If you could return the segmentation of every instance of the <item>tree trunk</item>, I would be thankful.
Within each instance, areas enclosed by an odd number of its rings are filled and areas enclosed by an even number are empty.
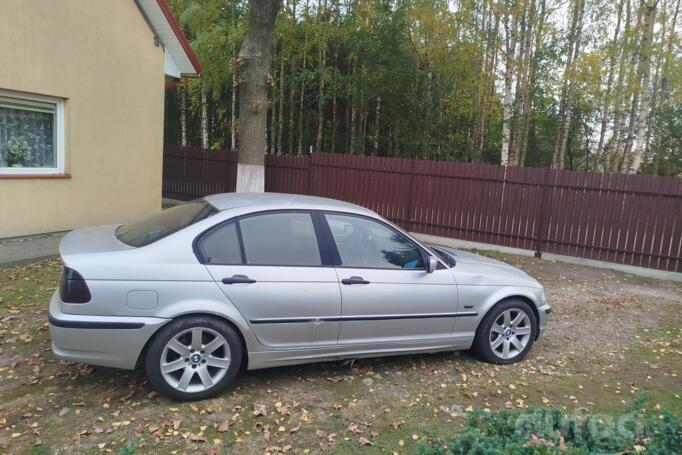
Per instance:
[[[620,159],[619,172],[625,172],[629,169],[629,165],[628,161],[631,156],[635,139],[638,107],[639,106],[640,92],[639,87],[638,88],[635,83],[635,91],[631,97],[630,106],[628,116],[629,121],[623,149],[620,155]],[[636,75],[631,75],[630,80],[635,80],[637,71],[633,69],[632,73]],[[634,64],[632,68],[636,68]]]
[[[659,79],[658,87],[654,95],[652,112],[654,108],[659,111],[668,107],[672,100],[672,95],[668,90],[668,84],[670,76],[671,67],[671,63],[674,59],[673,48],[676,42],[676,32],[677,20],[680,10],[681,0],[675,2],[675,10],[670,23],[670,29],[667,33],[667,41],[662,38],[661,42],[665,45],[664,58]],[[662,151],[659,143],[664,139],[660,133],[653,137],[653,150],[655,154],[655,167],[654,171],[658,173],[659,164],[662,157]],[[649,135],[653,127],[649,125]],[[668,20],[665,15],[663,21]],[[666,10],[664,7],[663,11],[664,15]]]
[[[332,95],[332,112],[331,137],[330,152],[335,154],[336,148],[337,117],[337,92],[338,70],[338,43],[335,52],[334,59]]]
[[[271,63],[275,20],[282,0],[248,0],[249,12],[246,34],[239,53],[238,62],[240,81],[240,110],[239,158],[237,174],[236,192],[264,192],[264,156],[267,149],[267,102],[269,74]]]
[[[360,154],[363,155],[365,154],[365,147],[367,144],[367,104],[365,101],[365,93],[363,89],[360,96],[360,103],[362,106],[362,112],[360,115]]]
[[[234,153],[237,149],[237,112],[236,114],[237,105],[236,100],[237,102],[238,79],[236,73],[236,66],[235,62],[234,53],[233,54],[233,65],[231,77],[232,81],[231,88],[231,112],[230,133],[231,139],[230,150]]]
[[[201,145],[203,149],[209,149],[208,124],[208,104],[206,92],[203,81],[202,80],[201,95]]]
[[[506,54],[504,84],[503,111],[503,133],[500,163],[504,166],[509,165],[509,157],[511,136],[512,98],[512,84],[516,46],[516,38],[518,23],[518,14],[516,6],[516,2],[512,2],[511,11],[505,11],[505,17],[504,22],[505,32]],[[511,13],[511,26],[509,26],[509,16]],[[507,8],[509,8],[509,2],[507,2]]]
[[[351,77],[349,81],[349,93],[351,93],[349,97],[348,104],[349,102],[351,107],[350,124],[350,130],[349,153],[354,155],[356,151],[357,133],[357,129],[356,120],[357,114],[354,96],[352,94],[354,78],[356,70],[355,67],[355,62],[354,58],[350,66],[352,66],[351,73]]]
[[[519,155],[519,165],[524,166],[527,154],[528,140],[530,132],[531,122],[530,116],[531,106],[530,90],[537,84],[539,61],[541,54],[543,36],[546,17],[546,4],[545,0],[540,0],[539,10],[536,16],[536,21],[534,35],[533,54],[530,58],[528,73],[527,87],[524,99],[523,114],[521,130],[521,143]]]
[[[268,154],[276,154],[276,123],[277,109],[276,111],[277,103],[277,68],[275,58],[277,54],[276,37],[272,40],[276,42],[273,45],[273,62],[271,66],[272,70],[272,76],[270,79],[270,89],[271,97],[269,103],[270,118],[269,139]]]
[[[519,165],[521,138],[520,123],[524,102],[524,91],[526,90],[527,76],[527,70],[529,62],[530,42],[533,11],[535,4],[534,0],[531,0],[530,7],[527,0],[523,0],[522,3],[520,30],[518,37],[518,63],[515,65],[516,75],[515,95],[512,108],[511,131],[511,135],[509,149],[509,165]]]
[[[319,76],[318,99],[318,120],[316,140],[316,152],[322,152],[324,120],[324,100],[325,80],[323,72],[326,61],[326,45],[324,41],[319,45],[322,46],[318,53],[319,63]]]
[[[277,133],[277,154],[279,155],[283,154],[282,146],[283,142],[284,111],[284,98],[285,93],[284,89],[285,87],[284,83],[285,79],[285,60],[283,55],[281,59],[279,75],[279,82],[280,86],[279,91],[279,111]]]
[[[299,102],[299,113],[298,136],[297,155],[301,156],[303,152],[304,134],[304,109],[306,79],[305,74],[307,62],[308,35],[307,24],[306,27],[304,39],[303,57],[301,69],[302,68],[301,88]],[[308,2],[306,0],[305,11],[306,19],[308,15]]]
[[[619,160],[618,172],[626,172],[629,168],[628,160],[630,159],[635,138],[638,107],[641,91],[641,80],[639,68],[639,60],[641,39],[637,42],[636,49],[630,55],[629,67],[630,69],[627,79],[628,83],[627,87],[629,92],[629,108],[627,116],[624,116],[623,122],[628,121],[627,129],[618,158]],[[637,26],[633,29],[637,32],[632,34],[631,41],[628,47],[634,47],[635,38],[640,37],[640,32],[643,21],[643,8],[637,7]]]
[[[288,133],[288,153],[292,155],[294,154],[294,144],[295,122],[295,91],[296,87],[295,80],[295,58],[292,57],[291,65],[290,78],[289,105]]]
[[[610,105],[611,95],[615,74],[615,66],[617,59],[616,48],[618,41],[620,30],[624,0],[620,0],[617,12],[617,18],[615,30],[611,42],[609,63],[606,90],[603,94],[602,102],[600,131],[598,143],[596,151],[596,160],[600,167],[604,168],[604,162],[603,151],[606,131],[608,123],[608,116]]]
[[[187,147],[187,115],[186,111],[187,97],[187,84],[183,81],[180,86],[181,94],[181,101],[180,112],[181,120],[180,118],[181,126],[181,147]]]
[[[573,55],[573,62],[568,82],[567,103],[565,113],[565,122],[563,130],[563,137],[560,143],[559,168],[563,168],[564,159],[567,148],[567,142],[571,132],[572,112],[572,108],[574,96],[576,69],[578,57],[580,53],[582,31],[585,6],[585,0],[578,0],[580,7],[578,22],[576,33]]]
[[[639,107],[639,111],[637,117],[637,127],[636,138],[633,146],[632,159],[630,164],[629,173],[633,174],[638,172],[644,156],[645,150],[645,137],[649,114],[651,67],[651,60],[654,24],[655,12],[659,0],[649,0],[645,2],[641,0],[641,6],[644,10],[643,15],[643,19],[644,29],[642,35],[639,56],[639,64],[638,79],[641,78],[641,91]]]
[[[380,118],[381,110],[381,96],[378,96],[376,100],[375,123],[374,129],[373,150],[373,155],[376,156],[378,155],[379,147]]]
[[[517,77],[517,90],[514,109],[516,119],[515,126],[512,138],[512,151],[510,160],[512,165],[523,165],[522,155],[527,135],[527,111],[528,107],[527,99],[529,98],[530,68],[533,40],[533,29],[536,25],[536,5],[535,0],[530,0],[530,4],[525,15],[520,56],[521,62]]]
[[[554,147],[552,166],[556,169],[563,169],[567,144],[571,127],[572,109],[572,95],[574,83],[576,61],[579,54],[585,0],[575,0],[574,4],[567,56],[567,62],[564,71],[562,91],[558,127]]]
[[[490,69],[490,58],[493,46],[491,45],[493,9],[491,3],[486,1],[484,7],[481,30],[485,33],[484,48],[482,52],[481,67],[481,73],[478,81],[476,110],[477,117],[474,134],[474,147],[471,156],[471,161],[476,162],[480,161],[485,132],[487,95],[487,87]]]
[[[477,141],[478,147],[476,158],[481,161],[486,146],[487,120],[489,116],[495,91],[495,84],[496,80],[495,69],[497,64],[498,50],[497,42],[500,18],[500,14],[495,12],[495,25],[489,32],[488,48],[490,48],[486,74],[485,73],[486,85],[486,90],[484,96],[484,100],[479,131],[479,137]],[[495,8],[490,7],[493,12]]]
[[[624,125],[625,127],[624,105],[625,101],[624,84],[626,74],[627,50],[627,44],[629,39],[631,28],[631,15],[630,0],[626,0],[625,10],[626,16],[623,37],[617,57],[619,61],[618,68],[618,74],[615,92],[614,109],[613,132],[610,139],[606,144],[604,152],[605,156],[603,160],[607,163],[605,169],[612,172],[617,169],[617,163],[623,141]]]
[[[427,67],[427,84],[424,97],[425,103],[425,111],[427,120],[426,129],[427,144],[426,145],[429,155],[429,159],[433,159],[434,152],[433,141],[434,134],[433,129],[434,118],[433,117],[433,112],[434,112],[432,99],[433,69],[433,63],[427,52],[426,58],[425,56]],[[428,48],[429,44],[427,40],[426,47]],[[363,148],[364,150],[364,143]]]
[[[297,154],[302,156],[304,137],[304,109],[305,87],[305,72],[307,61],[307,37],[304,44],[304,51],[302,65],[302,73],[300,93],[299,104],[298,136]]]

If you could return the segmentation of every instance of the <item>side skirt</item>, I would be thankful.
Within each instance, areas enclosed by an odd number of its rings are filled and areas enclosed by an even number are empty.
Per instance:
[[[305,348],[289,350],[267,350],[249,353],[248,358],[248,369],[253,370],[272,367],[358,358],[366,358],[440,352],[469,349],[473,341],[472,337],[455,337],[446,339],[430,340],[423,342],[362,344],[358,345],[337,345],[326,347]]]

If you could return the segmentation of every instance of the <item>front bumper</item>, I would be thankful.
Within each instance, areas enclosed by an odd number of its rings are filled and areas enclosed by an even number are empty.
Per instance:
[[[537,338],[539,338],[544,332],[549,318],[549,314],[551,314],[552,310],[551,306],[545,302],[543,305],[537,308],[539,316],[539,329]]]
[[[150,317],[102,316],[71,315],[62,312],[59,292],[55,291],[50,302],[48,318],[52,344],[52,352],[59,358],[66,360],[115,368],[134,369],[140,354],[146,343],[159,328],[170,320],[169,319]]]

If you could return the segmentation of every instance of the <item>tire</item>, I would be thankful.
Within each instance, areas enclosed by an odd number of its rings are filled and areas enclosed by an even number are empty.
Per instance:
[[[232,383],[240,369],[244,349],[240,337],[232,326],[222,320],[208,316],[191,316],[170,322],[159,330],[150,344],[145,357],[145,367],[148,378],[153,387],[161,394],[176,401],[192,401],[201,400],[218,395]]]
[[[485,316],[477,329],[472,348],[480,359],[489,363],[505,365],[521,361],[531,349],[538,331],[538,323],[534,311],[528,303],[519,299],[509,299],[496,304]],[[517,325],[513,326],[514,321]]]

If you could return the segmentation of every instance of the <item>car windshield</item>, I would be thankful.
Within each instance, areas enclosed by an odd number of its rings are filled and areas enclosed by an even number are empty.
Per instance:
[[[197,200],[190,202],[181,204],[164,210],[157,214],[144,219],[120,226],[116,231],[116,237],[122,242],[135,247],[139,247],[150,244],[160,239],[208,217],[216,213],[215,207],[203,200]]]

